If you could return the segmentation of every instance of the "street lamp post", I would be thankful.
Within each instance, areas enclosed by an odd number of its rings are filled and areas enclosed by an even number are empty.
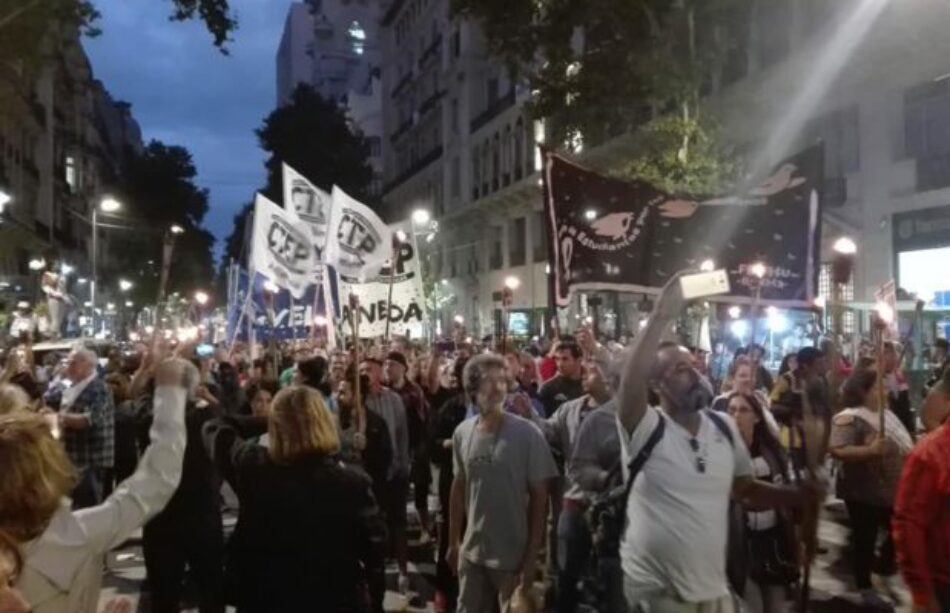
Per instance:
[[[832,340],[828,349],[831,355],[827,356],[830,364],[829,379],[829,389],[831,393],[832,409],[837,411],[840,386],[840,369],[838,364],[840,356],[840,344],[843,340],[843,289],[852,276],[857,247],[854,241],[847,237],[840,237],[833,245],[834,257],[832,262],[831,279],[831,318]]]
[[[98,272],[97,268],[98,252],[98,215],[100,210],[107,214],[114,213],[120,209],[122,205],[119,201],[112,197],[107,196],[102,199],[98,205],[93,207],[91,218],[92,232],[92,278],[90,284],[90,301],[92,304],[91,317],[93,336],[95,336],[97,326],[96,317],[96,313],[98,282]]]

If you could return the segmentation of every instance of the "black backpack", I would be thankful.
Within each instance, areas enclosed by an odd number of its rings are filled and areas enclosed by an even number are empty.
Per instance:
[[[610,471],[604,492],[595,494],[584,515],[591,535],[591,552],[584,582],[584,591],[590,604],[603,611],[607,598],[605,578],[612,568],[619,567],[619,552],[620,542],[627,525],[627,503],[636,478],[664,434],[666,418],[661,412],[658,422],[650,436],[639,452],[629,463],[626,482],[622,481],[620,460]],[[706,414],[734,448],[735,444],[733,434],[723,417],[710,410],[703,410]]]

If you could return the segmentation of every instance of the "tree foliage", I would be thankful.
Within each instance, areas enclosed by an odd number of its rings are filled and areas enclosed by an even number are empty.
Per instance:
[[[368,141],[359,133],[354,131],[343,109],[334,102],[324,99],[314,88],[302,83],[293,92],[290,103],[275,110],[266,118],[257,133],[261,148],[270,154],[266,162],[267,180],[265,195],[277,202],[281,202],[282,176],[282,163],[286,162],[320,188],[329,191],[336,184],[355,198],[366,201],[373,172],[368,162],[370,150]]]
[[[201,226],[208,209],[208,192],[194,183],[197,172],[189,152],[184,147],[168,145],[152,140],[140,155],[134,156],[124,169],[115,191],[125,207],[120,214],[123,220],[134,220],[136,230],[111,230],[110,239],[116,269],[107,272],[110,277],[122,275],[135,283],[136,298],[141,303],[154,301],[161,267],[161,244],[165,231],[176,223],[186,231],[177,240],[169,278],[169,290],[189,291],[208,286],[213,276],[213,236]]]
[[[94,0],[0,0],[0,64],[6,65],[14,63],[28,70],[44,60],[43,51],[48,48],[49,37],[58,30],[65,32],[77,31],[88,36],[100,34],[99,23],[101,17]],[[227,0],[171,0],[171,19],[178,21],[200,19],[212,36],[214,45],[223,52],[227,52],[227,43],[238,24]],[[151,0],[164,2],[168,0]]]
[[[737,17],[748,8],[749,0],[471,0],[452,0],[454,14],[473,19],[483,30],[491,52],[504,59],[514,77],[526,81],[533,94],[529,109],[535,116],[547,119],[548,143],[562,144],[568,150],[601,143],[612,137],[645,127],[644,159],[627,164],[625,170],[650,172],[666,187],[684,189],[718,182],[731,165],[714,163],[703,156],[728,156],[718,147],[715,126],[701,112],[700,99],[727,58]],[[664,163],[651,165],[649,158],[660,152]]]
[[[222,267],[231,260],[238,262],[244,262],[246,259],[246,249],[245,240],[248,230],[247,225],[250,220],[251,213],[253,209],[253,202],[247,202],[233,218],[233,224],[231,233],[225,238],[224,255],[222,263]]]
[[[262,193],[275,202],[282,203],[282,164],[286,162],[320,188],[329,192],[335,184],[356,198],[372,206],[368,191],[372,178],[372,169],[368,162],[370,150],[368,141],[359,133],[354,131],[343,110],[336,104],[323,98],[310,86],[300,85],[293,93],[289,104],[277,109],[264,119],[257,133],[261,148],[270,154],[266,162],[267,182]],[[243,262],[247,253],[243,250],[246,224],[253,207],[248,204],[235,216],[233,230],[226,240],[225,258]]]

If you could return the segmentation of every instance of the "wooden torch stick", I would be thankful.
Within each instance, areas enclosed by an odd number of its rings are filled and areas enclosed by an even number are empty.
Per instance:
[[[359,298],[355,293],[351,293],[349,297],[351,335],[354,349],[354,392],[357,426],[357,432],[365,436],[366,421],[365,418],[365,409],[360,381],[360,374],[359,370],[360,362],[360,346],[359,327],[360,311]]]

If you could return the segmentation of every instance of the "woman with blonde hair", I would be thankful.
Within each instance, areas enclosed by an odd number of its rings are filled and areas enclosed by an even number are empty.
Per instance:
[[[225,417],[210,421],[204,428],[205,443],[222,475],[236,491],[240,500],[239,520],[230,542],[227,574],[230,599],[239,612],[294,611],[311,610],[316,602],[326,611],[383,611],[385,531],[371,488],[371,480],[364,474],[343,466],[337,458],[340,447],[337,425],[319,391],[305,386],[292,386],[276,394],[269,416]],[[248,440],[265,432],[270,440],[267,449]]]
[[[0,529],[12,536],[20,546],[25,560],[15,585],[30,604],[34,613],[93,613],[97,608],[105,553],[125,540],[166,504],[179,484],[185,443],[184,418],[188,365],[176,360],[161,364],[156,373],[155,418],[151,433],[152,442],[136,472],[100,505],[73,512],[67,496],[76,483],[76,472],[42,416],[22,411],[0,416]]]
[[[4,383],[0,385],[0,416],[2,416],[20,410],[30,410],[31,406],[29,395],[18,386],[13,384]]]

